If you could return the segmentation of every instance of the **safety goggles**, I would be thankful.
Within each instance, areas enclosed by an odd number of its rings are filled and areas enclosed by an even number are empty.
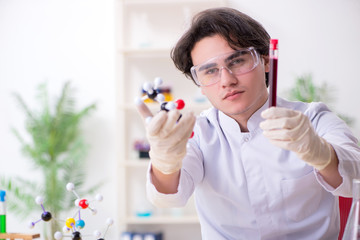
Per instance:
[[[209,86],[216,83],[220,81],[222,69],[226,69],[230,73],[235,76],[238,76],[249,72],[253,70],[259,63],[260,57],[254,47],[248,47],[250,48],[239,49],[235,51],[214,57],[201,64],[194,66],[190,69],[192,76],[198,86]]]

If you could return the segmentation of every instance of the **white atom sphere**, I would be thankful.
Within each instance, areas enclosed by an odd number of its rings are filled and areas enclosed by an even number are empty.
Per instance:
[[[172,110],[176,108],[176,104],[173,102],[168,102],[165,107],[167,110]]]
[[[36,204],[38,204],[39,205],[43,203],[44,201],[43,197],[39,196],[37,196],[35,200]]]
[[[69,228],[66,226],[64,226],[62,230],[63,230],[64,233],[69,233],[70,232],[70,228]]]
[[[109,226],[113,224],[114,222],[115,221],[111,218],[108,218],[106,222],[107,225]]]
[[[73,191],[75,188],[74,184],[73,183],[69,183],[66,185],[66,189],[69,191]]]
[[[156,77],[154,81],[154,87],[155,89],[159,88],[159,87],[163,82],[163,81],[160,77]]]
[[[55,231],[54,238],[57,240],[63,239],[62,238],[63,236],[61,232],[57,231],[56,233]]]
[[[151,88],[152,90],[152,84],[149,82],[145,82],[143,85],[143,89],[146,91],[150,90]]]
[[[34,228],[35,224],[33,222],[29,222],[28,225],[28,226],[30,229]]]
[[[157,101],[162,102],[165,100],[165,96],[162,94],[158,94],[156,98]]]
[[[140,97],[136,97],[134,100],[134,103],[137,105],[141,105],[143,102],[141,98]]]
[[[76,199],[74,203],[77,208],[79,205],[80,199]]]
[[[152,119],[152,117],[150,116],[145,118],[145,123],[148,124],[149,124]]]
[[[93,233],[93,235],[97,238],[99,238],[101,236],[101,232],[97,230],[96,229]]]
[[[162,78],[158,77],[157,76],[154,80],[155,85],[161,85],[163,82]]]
[[[99,202],[101,202],[103,200],[103,196],[101,194],[97,194],[95,197],[95,199]]]

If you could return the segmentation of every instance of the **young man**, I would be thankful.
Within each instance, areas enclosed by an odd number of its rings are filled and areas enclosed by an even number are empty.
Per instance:
[[[213,106],[196,118],[192,113],[184,114],[178,122],[180,113],[175,110],[168,112],[162,111],[155,115],[147,125],[147,135],[151,148],[150,152],[151,164],[149,170],[147,187],[148,197],[154,205],[162,207],[177,207],[185,205],[190,196],[195,192],[195,200],[200,221],[203,239],[310,239],[337,239],[339,231],[339,216],[337,196],[351,197],[352,178],[360,178],[360,149],[355,138],[344,123],[322,103],[311,103],[291,102],[278,98],[278,107],[268,108],[267,74],[269,70],[269,60],[268,53],[270,37],[260,24],[248,16],[229,7],[205,10],[194,17],[191,27],[178,42],[172,52],[172,58],[177,68],[194,81]],[[144,104],[139,104],[139,110],[143,117],[151,116],[150,112]],[[194,129],[194,138],[188,139]]]

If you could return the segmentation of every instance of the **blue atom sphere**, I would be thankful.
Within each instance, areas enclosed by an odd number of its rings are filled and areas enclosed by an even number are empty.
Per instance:
[[[85,224],[84,220],[80,220],[82,219],[76,221],[76,227],[81,229],[84,228]]]

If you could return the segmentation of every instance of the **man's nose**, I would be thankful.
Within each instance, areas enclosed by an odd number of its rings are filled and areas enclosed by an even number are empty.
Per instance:
[[[221,84],[224,86],[228,86],[237,83],[237,79],[233,74],[231,70],[226,67],[221,67],[220,70],[220,78]]]

